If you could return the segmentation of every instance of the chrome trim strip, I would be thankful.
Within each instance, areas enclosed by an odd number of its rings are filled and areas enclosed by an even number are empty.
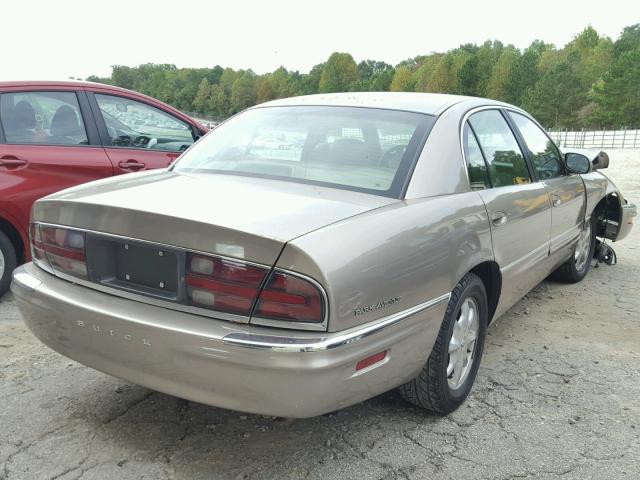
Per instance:
[[[396,324],[409,317],[430,308],[449,301],[451,293],[447,293],[436,298],[409,308],[362,326],[356,327],[336,334],[319,337],[294,337],[267,335],[239,332],[230,333],[222,338],[224,344],[242,347],[283,352],[313,352],[324,351],[344,346],[377,333]]]

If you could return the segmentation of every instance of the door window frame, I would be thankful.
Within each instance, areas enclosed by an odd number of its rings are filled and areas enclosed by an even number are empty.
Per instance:
[[[20,146],[43,147],[60,147],[83,148],[102,147],[95,119],[89,104],[88,98],[84,89],[47,88],[21,87],[0,92],[0,102],[2,96],[9,94],[32,93],[70,93],[75,94],[79,109],[80,116],[87,136],[88,144],[65,144],[43,143],[9,143],[4,134],[4,126],[0,117],[0,144]]]
[[[525,113],[515,108],[511,108],[500,105],[488,105],[473,108],[466,112],[462,118],[459,134],[460,145],[465,171],[470,190],[472,191],[468,166],[464,145],[464,126],[468,124],[475,136],[486,164],[491,188],[500,188],[518,186],[517,184],[497,186],[493,186],[493,179],[491,178],[489,165],[480,141],[470,123],[469,118],[476,113],[489,110],[495,110],[502,116],[515,139],[519,147],[529,174],[531,182],[522,186],[540,182],[538,177],[532,164],[528,149],[524,143],[519,131],[517,129],[514,131],[515,125],[512,125],[511,121],[506,112],[511,111],[519,113]]]
[[[188,126],[193,142],[191,145],[204,135],[195,131],[195,127],[190,123],[176,116],[170,112],[141,99],[130,96],[110,92],[90,91],[86,91],[88,99],[88,103],[93,113],[97,127],[102,147],[113,149],[136,150],[163,153],[184,153],[182,152],[173,152],[169,150],[152,149],[129,146],[123,146],[113,145],[101,110],[95,96],[96,94],[120,98],[134,102],[137,102],[159,111],[171,117],[176,121],[180,123]]]
[[[485,169],[486,179],[489,186],[484,189],[489,189],[494,188],[493,179],[491,178],[489,166],[484,151],[481,146],[480,142],[475,131],[469,121],[465,120],[463,127],[463,131],[462,146],[464,154],[464,159],[465,167],[470,186],[471,184],[469,169],[469,164],[466,158],[465,139],[465,134],[468,129],[475,141],[477,145],[484,162],[486,170]]]
[[[537,181],[542,181],[539,177],[533,162],[533,154],[529,148],[524,137],[517,126],[516,122],[511,117],[508,112],[512,112],[520,115],[530,120],[540,129],[555,148],[558,153],[561,172],[558,176],[552,178],[559,178],[568,174],[561,151],[558,147],[552,140],[542,126],[532,117],[525,112],[510,108],[503,108],[503,115],[507,120],[511,127],[512,131],[517,132],[517,139],[521,145],[523,151],[527,157],[528,162],[532,167],[536,177]]]

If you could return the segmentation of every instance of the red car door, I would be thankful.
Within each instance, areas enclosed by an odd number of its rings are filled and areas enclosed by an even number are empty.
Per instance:
[[[51,193],[86,182],[113,175],[113,167],[102,146],[86,95],[83,89],[57,87],[50,89],[38,85],[37,89],[23,87],[0,90],[0,121],[3,133],[0,143],[0,215],[12,224],[18,231],[22,238],[26,240],[31,207],[34,201]],[[28,247],[24,253],[28,257]]]
[[[143,97],[126,96],[119,92],[117,94],[106,91],[97,90],[88,93],[105,150],[113,165],[115,173],[125,173],[158,168],[166,168],[204,132],[175,112],[156,103],[152,104]]]

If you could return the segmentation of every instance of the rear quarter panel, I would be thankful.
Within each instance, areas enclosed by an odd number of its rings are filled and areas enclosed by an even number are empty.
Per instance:
[[[466,272],[482,261],[493,259],[489,225],[486,210],[480,197],[475,191],[458,194],[398,202],[345,220],[300,237],[288,243],[278,261],[276,266],[306,274],[318,280],[326,289],[329,301],[329,331],[338,331],[372,321],[425,302],[449,292]],[[392,300],[383,308],[356,314],[356,309]]]

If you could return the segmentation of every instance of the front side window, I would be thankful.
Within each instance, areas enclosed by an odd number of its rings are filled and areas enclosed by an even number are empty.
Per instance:
[[[186,150],[195,140],[189,125],[173,116],[147,104],[123,97],[99,94],[95,94],[95,98],[102,114],[110,141],[112,146],[131,148],[139,148],[178,152]]]
[[[465,155],[469,177],[470,185],[473,190],[480,190],[491,187],[490,183],[486,163],[479,145],[473,132],[468,123],[465,126],[463,135]]]
[[[75,92],[17,92],[1,94],[0,99],[0,116],[7,144],[83,145],[88,145],[88,138]]]
[[[563,169],[559,151],[546,134],[531,120],[525,116],[514,112],[508,112],[509,116],[512,118],[521,134],[531,154],[531,158],[533,166],[538,176],[541,180],[557,177],[563,174]]]
[[[175,170],[208,173],[221,173],[275,178],[294,182],[318,184],[394,197],[399,196],[416,159],[421,142],[435,118],[430,115],[372,108],[291,106],[258,108],[246,111],[223,124],[204,138],[176,163]]]
[[[489,174],[494,187],[531,183],[531,178],[524,157],[515,137],[506,121],[500,112],[496,110],[484,110],[470,116],[469,121],[476,135],[489,167]]]

